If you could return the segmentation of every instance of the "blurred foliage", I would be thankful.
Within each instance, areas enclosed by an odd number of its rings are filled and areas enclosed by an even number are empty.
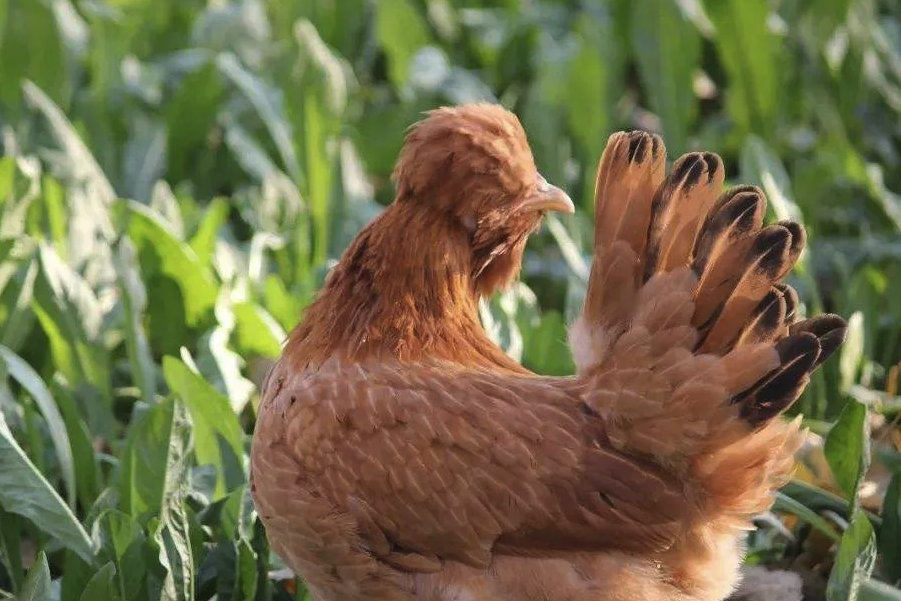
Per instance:
[[[248,447],[261,377],[334,260],[360,227],[392,199],[391,169],[407,126],[436,105],[478,100],[498,101],[520,114],[543,174],[571,192],[583,210],[556,220],[530,242],[521,283],[482,306],[486,328],[510,354],[542,374],[570,373],[565,330],[582,300],[589,256],[594,169],[608,135],[616,129],[643,128],[664,134],[672,158],[690,149],[716,150],[726,161],[729,182],[758,183],[770,197],[771,217],[801,219],[810,233],[808,251],[791,277],[807,312],[830,310],[849,318],[852,330],[840,356],[819,372],[798,406],[815,434],[794,480],[749,538],[751,562],[798,571],[809,599],[900,599],[901,471],[898,382],[901,347],[901,5],[894,0],[468,0],[0,0],[0,410],[0,589],[20,599],[303,599],[304,592],[269,550],[245,487]]]

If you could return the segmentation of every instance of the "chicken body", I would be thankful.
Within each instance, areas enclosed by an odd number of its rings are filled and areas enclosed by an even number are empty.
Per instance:
[[[516,364],[488,339],[478,321],[477,300],[514,276],[526,239],[546,209],[571,209],[568,199],[538,176],[518,121],[500,108],[480,105],[439,111],[411,132],[398,166],[398,200],[357,236],[298,327],[264,385],[252,453],[250,489],[274,550],[307,582],[316,601],[658,601],[713,601],[725,598],[736,583],[744,535],[756,513],[769,507],[774,489],[787,479],[800,438],[798,425],[777,418],[801,393],[811,372],[837,348],[844,336],[844,321],[832,315],[797,322],[795,292],[781,282],[803,248],[803,229],[792,223],[763,227],[764,197],[749,186],[721,193],[723,164],[711,153],[687,155],[664,177],[665,152],[660,138],[642,133],[612,135],[598,172],[594,258],[584,308],[569,335],[578,373],[568,378],[539,377]]]
[[[413,370],[401,365],[326,365],[314,375],[291,373],[282,362],[272,372],[258,428],[272,435],[265,448],[255,450],[253,484],[259,510],[275,550],[306,580],[317,601],[385,601],[404,598],[428,601],[587,601],[721,599],[731,588],[739,561],[740,533],[730,526],[702,522],[681,481],[647,461],[623,455],[597,443],[605,438],[603,420],[579,408],[583,392],[573,381],[496,374],[441,365]]]

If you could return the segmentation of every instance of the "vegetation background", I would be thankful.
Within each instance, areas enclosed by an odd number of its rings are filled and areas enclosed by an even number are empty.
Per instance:
[[[484,306],[484,324],[509,353],[540,373],[563,374],[571,370],[564,329],[581,302],[587,270],[594,169],[609,133],[628,127],[662,132],[672,157],[694,148],[721,153],[733,182],[757,183],[769,196],[771,217],[802,220],[810,235],[809,250],[792,276],[807,312],[831,310],[851,320],[849,341],[815,378],[798,407],[813,432],[794,479],[749,537],[749,563],[793,570],[803,578],[806,599],[901,599],[901,399],[898,392],[901,327],[901,6],[897,0],[207,0],[0,0],[0,441],[0,596],[69,601],[304,599],[305,593],[269,551],[245,488],[247,450],[262,376],[329,267],[357,230],[393,198],[389,175],[406,127],[435,105],[476,100],[499,101],[521,115],[542,173],[571,192],[581,209],[572,218],[552,219],[530,244],[521,283]]]

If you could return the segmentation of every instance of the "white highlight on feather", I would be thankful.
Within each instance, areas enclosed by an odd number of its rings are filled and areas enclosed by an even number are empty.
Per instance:
[[[605,328],[598,326],[593,326],[587,322],[583,315],[579,315],[569,328],[568,333],[569,343],[574,362],[577,368],[577,372],[581,373],[588,369],[601,363],[605,357],[610,343],[610,336]]]

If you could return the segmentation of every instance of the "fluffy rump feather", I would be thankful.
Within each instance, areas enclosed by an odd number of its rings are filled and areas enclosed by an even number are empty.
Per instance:
[[[712,508],[741,522],[769,505],[773,489],[787,479],[799,441],[799,424],[774,420],[799,397],[814,370],[837,349],[845,335],[845,322],[833,314],[797,321],[797,293],[781,280],[790,272],[804,247],[805,235],[801,225],[788,221],[765,226],[766,199],[761,189],[744,185],[721,192],[724,180],[722,160],[712,153],[690,153],[678,159],[665,177],[665,148],[659,137],[641,132],[613,134],[597,169],[595,250],[583,312],[571,329],[571,344],[580,374],[591,380],[584,402],[606,419],[610,442],[619,449],[654,456],[658,461],[699,482]]]

